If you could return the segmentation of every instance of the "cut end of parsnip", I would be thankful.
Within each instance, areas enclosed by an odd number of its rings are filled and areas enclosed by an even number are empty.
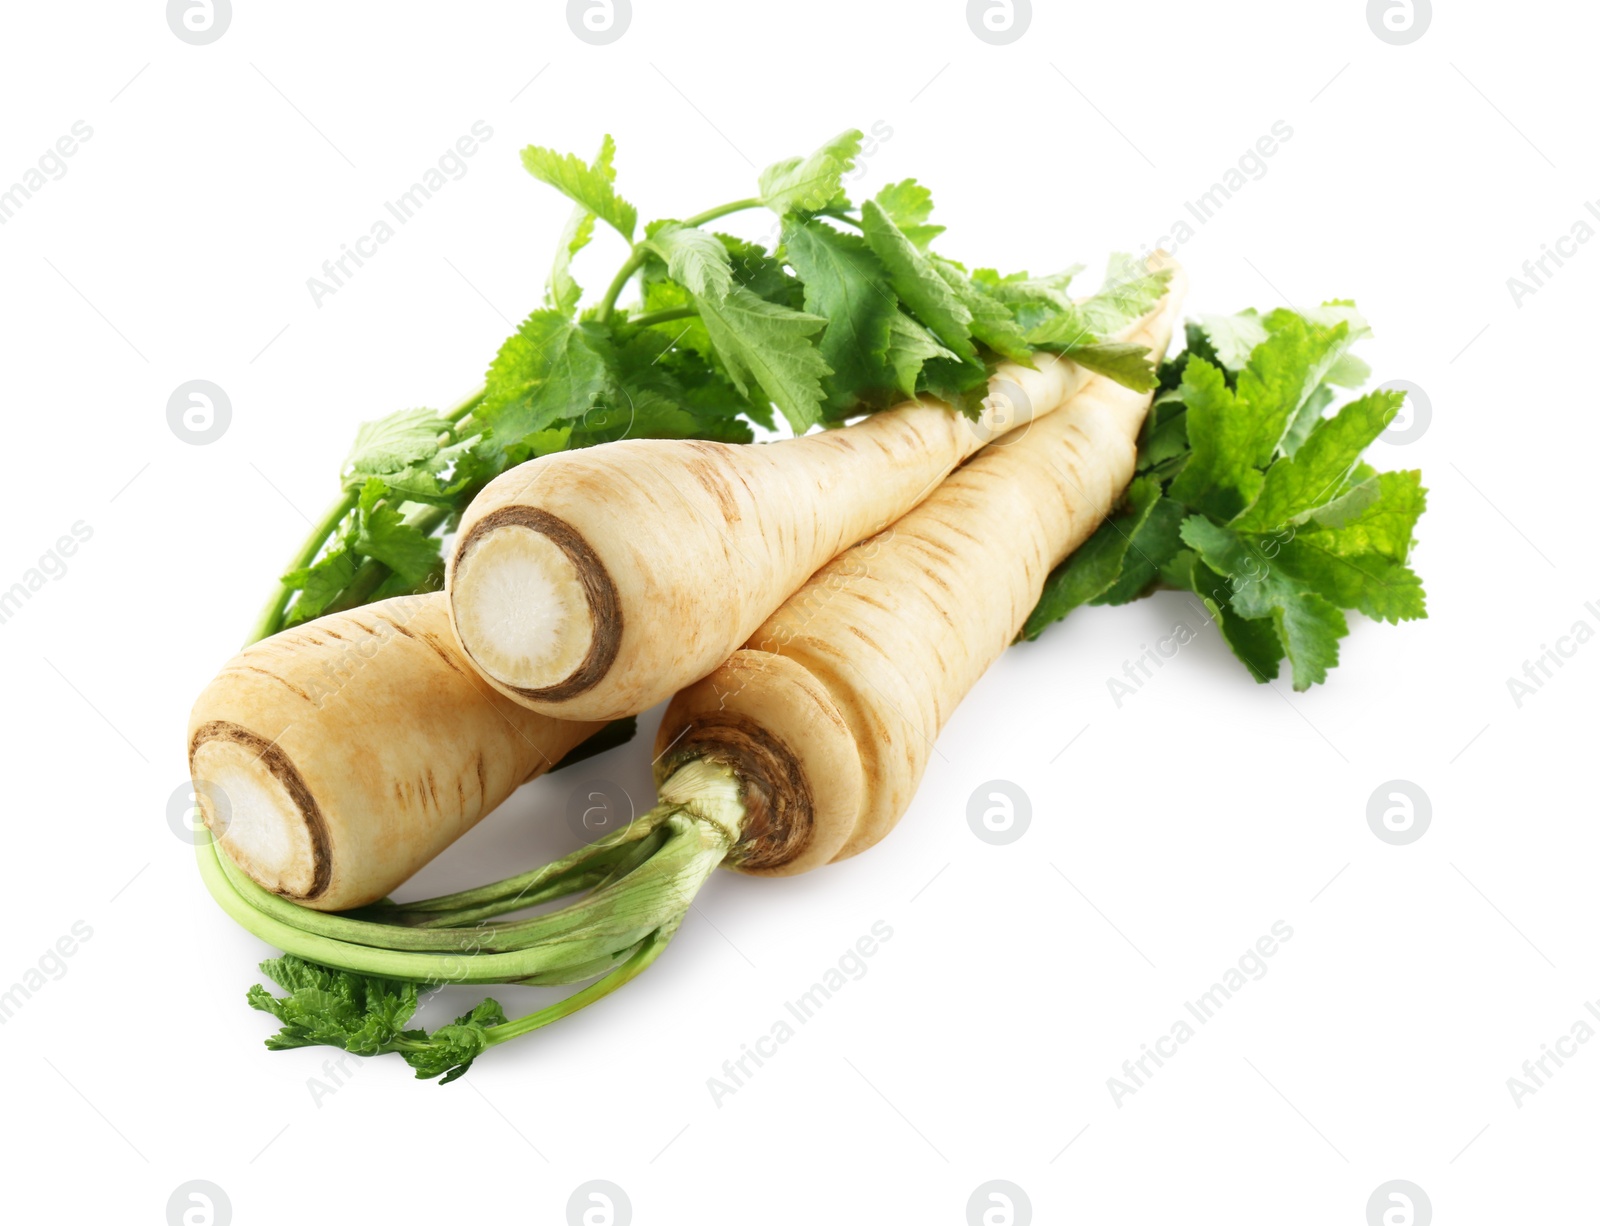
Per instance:
[[[479,524],[464,541],[456,557],[449,588],[454,625],[463,648],[482,672],[524,697],[552,701],[582,693],[601,677],[610,661],[602,658],[608,640],[615,655],[615,625],[607,636],[606,618],[616,619],[605,598],[609,592],[614,607],[615,593],[598,561],[568,525],[524,515],[494,523],[495,516]]]
[[[280,750],[238,727],[218,725],[200,731],[190,760],[201,815],[220,847],[247,875],[267,889],[296,901],[311,901],[326,889],[331,872],[330,848],[320,815],[294,768]]]

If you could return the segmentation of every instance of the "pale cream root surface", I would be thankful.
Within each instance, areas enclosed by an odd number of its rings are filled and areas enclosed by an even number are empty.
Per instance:
[[[461,556],[454,579],[456,633],[474,664],[508,687],[542,689],[564,682],[585,662],[594,641],[594,616],[578,570],[568,555],[545,534],[523,525],[507,524],[481,534]]]
[[[221,848],[260,885],[317,910],[340,910],[375,901],[391,892],[531,777],[549,768],[601,725],[551,720],[521,708],[498,695],[475,674],[455,643],[442,593],[392,600],[315,621],[251,646],[227,665],[198,699],[190,719],[190,761],[204,817],[218,833]],[[213,789],[225,797],[226,823],[205,794]]]

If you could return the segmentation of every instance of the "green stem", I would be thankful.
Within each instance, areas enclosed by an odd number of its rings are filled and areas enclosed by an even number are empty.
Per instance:
[[[596,320],[602,323],[609,319],[615,308],[616,301],[631,278],[645,264],[649,253],[641,246],[635,246],[629,258],[621,267],[606,291],[597,311]]]
[[[629,258],[619,270],[608,287],[597,309],[596,318],[598,322],[606,322],[614,312],[617,300],[631,278],[644,265],[650,254],[641,242],[635,245]],[[690,227],[697,227],[736,212],[764,207],[763,201],[758,198],[748,198],[712,208],[684,220],[681,224]]]
[[[697,309],[691,306],[681,306],[630,317],[628,322],[638,326],[645,327],[687,318],[698,317],[699,313]]]
[[[764,202],[758,198],[747,198],[704,211],[684,220],[683,225],[691,227],[698,227],[732,213],[764,207]]]

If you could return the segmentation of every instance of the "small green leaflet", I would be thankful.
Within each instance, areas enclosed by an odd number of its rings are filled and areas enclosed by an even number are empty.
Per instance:
[[[749,395],[752,380],[775,403],[798,436],[820,421],[824,396],[822,381],[832,370],[810,338],[825,327],[828,321],[817,316],[794,311],[763,300],[741,286],[734,286],[723,300],[696,297],[702,321],[729,376],[742,393]]]
[[[734,282],[729,250],[718,237],[705,231],[675,222],[653,223],[646,244],[667,263],[668,277],[684,286],[695,297],[725,298]]]
[[[1144,262],[1120,252],[1111,257],[1101,289],[1078,307],[1091,332],[1099,338],[1108,339],[1150,313],[1163,299],[1172,275],[1169,269],[1150,271]]]
[[[919,250],[926,251],[932,241],[945,231],[945,227],[928,223],[933,207],[931,191],[914,180],[909,178],[898,183],[889,185],[880,190],[873,199]]]
[[[556,310],[539,310],[530,315],[502,347],[486,377],[487,398],[475,416],[491,429],[496,437],[507,445],[561,421],[582,416],[610,386],[602,335],[590,324],[575,324]]]
[[[1314,510],[1335,498],[1366,448],[1388,427],[1404,398],[1403,393],[1378,391],[1344,406],[1334,417],[1319,419],[1293,457],[1279,458],[1267,471],[1259,497],[1231,523],[1237,531],[1270,531],[1283,525],[1302,523]]]
[[[957,264],[932,255],[929,261],[972,317],[970,326],[973,337],[1001,356],[1032,369],[1032,347],[1007,306],[975,285]]]
[[[898,228],[883,208],[873,200],[862,205],[863,227],[866,241],[886,269],[896,294],[940,341],[964,361],[975,362],[978,356],[971,340],[972,314],[931,263]]]
[[[1253,350],[1266,341],[1269,335],[1257,312],[1250,310],[1234,315],[1201,315],[1198,322],[1211,341],[1217,361],[1228,370],[1237,373],[1245,367]]]
[[[957,356],[942,346],[934,336],[903,311],[897,310],[890,319],[890,341],[887,360],[894,373],[896,389],[909,398],[916,394],[920,376],[927,362],[941,360],[951,363],[958,363]]]
[[[592,240],[596,215],[581,203],[573,209],[559,242],[547,286],[546,303],[569,317],[576,311],[583,291],[572,278],[570,268],[572,258]],[[604,137],[602,145],[589,170],[609,182],[614,182],[615,176],[613,166],[615,143],[609,134]]]
[[[852,167],[861,147],[863,133],[852,128],[838,135],[805,158],[790,158],[770,165],[759,176],[759,193],[763,204],[780,215],[798,211],[816,212],[838,202],[842,194],[842,178]]]
[[[422,1079],[441,1078],[441,1086],[465,1074],[475,1059],[496,1040],[489,1029],[507,1023],[499,1004],[486,998],[465,1015],[433,1032],[405,1028],[419,1005],[418,985],[339,970],[287,955],[260,963],[260,970],[286,992],[279,998],[257,983],[246,992],[249,1005],[276,1018],[283,1028],[265,1041],[269,1051],[326,1045],[364,1057],[398,1051]]]
[[[638,220],[636,208],[616,195],[608,152],[612,147],[609,136],[595,165],[591,166],[574,154],[560,154],[545,148],[530,145],[521,151],[523,165],[534,177],[554,188],[615,229],[630,243]]]
[[[409,587],[417,587],[431,574],[438,571],[442,563],[440,541],[407,522],[391,503],[381,501],[390,491],[382,480],[373,477],[364,487],[358,506],[357,535],[353,543],[355,551],[386,564]]]

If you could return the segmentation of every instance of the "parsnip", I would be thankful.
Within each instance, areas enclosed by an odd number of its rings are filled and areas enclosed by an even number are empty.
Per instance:
[[[1088,375],[1075,363],[1041,352],[1034,370],[1007,363],[995,372],[980,420],[970,421],[937,402],[911,402],[846,428],[761,446],[691,441],[631,440],[539,458],[503,474],[487,486],[464,515],[447,578],[453,624],[466,654],[499,691],[532,710],[569,719],[614,719],[646,709],[721,664],[774,609],[826,561],[899,518],[990,437],[1054,410],[1080,388]]]
[[[695,759],[730,765],[744,786],[745,827],[727,862],[747,872],[789,876],[861,852],[883,838],[908,806],[924,771],[934,740],[955,706],[1019,632],[1053,567],[1095,531],[1133,475],[1138,431],[1152,398],[1097,377],[1059,411],[983,452],[889,530],[838,556],[774,613],[724,665],[674,698],[659,729],[657,771],[663,781]],[[1176,276],[1163,303],[1132,338],[1161,354],[1169,342],[1183,288]]]
[[[551,720],[513,704],[492,691],[462,658],[450,630],[443,593],[394,599],[317,620],[253,644],[228,663],[195,703],[189,726],[189,760],[202,815],[228,857],[261,886],[307,907],[332,912],[382,899],[530,778],[543,772],[604,725]]]

